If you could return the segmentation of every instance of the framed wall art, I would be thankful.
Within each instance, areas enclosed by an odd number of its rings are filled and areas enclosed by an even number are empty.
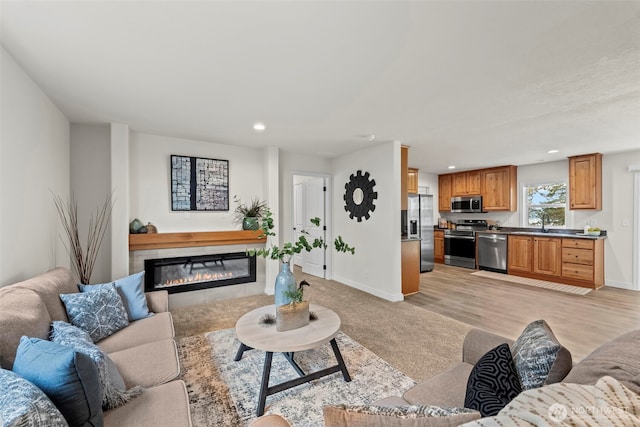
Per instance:
[[[171,155],[171,211],[229,211],[229,160],[224,160],[185,156]]]

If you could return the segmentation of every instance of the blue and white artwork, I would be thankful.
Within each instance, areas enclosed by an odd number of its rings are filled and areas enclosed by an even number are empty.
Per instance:
[[[229,173],[229,164],[227,160],[171,155],[171,179],[172,211],[229,211],[228,177]]]

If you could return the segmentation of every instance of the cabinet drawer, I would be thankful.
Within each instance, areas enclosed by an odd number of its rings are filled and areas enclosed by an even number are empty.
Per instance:
[[[593,266],[593,251],[590,249],[580,249],[568,248],[564,247],[562,250],[562,263],[573,263],[586,265]]]
[[[563,264],[562,269],[562,276],[565,277],[571,278],[588,281],[593,281],[593,267],[591,266],[579,264]]]
[[[566,248],[589,249],[593,250],[593,241],[584,239],[568,239],[564,238],[566,239],[562,239],[562,246]]]

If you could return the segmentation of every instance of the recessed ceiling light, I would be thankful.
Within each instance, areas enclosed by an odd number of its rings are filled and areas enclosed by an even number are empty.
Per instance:
[[[257,122],[253,125],[253,129],[257,132],[263,132],[266,128],[265,124],[261,122]]]
[[[547,153],[550,154],[558,153],[560,151],[556,149],[550,149],[552,150],[548,150]]]
[[[372,141],[377,137],[373,134],[371,134],[367,136],[367,139],[370,141]]]
[[[456,166],[454,165],[450,165],[449,164],[448,169],[455,169]]]

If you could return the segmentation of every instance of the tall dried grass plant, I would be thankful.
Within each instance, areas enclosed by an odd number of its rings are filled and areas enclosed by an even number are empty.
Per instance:
[[[96,208],[96,212],[90,216],[88,228],[86,250],[82,245],[79,233],[78,220],[78,206],[77,201],[73,195],[65,202],[60,196],[54,195],[54,202],[62,224],[68,239],[68,245],[63,241],[72,261],[72,266],[79,279],[80,283],[85,284],[89,284],[93,269],[107,228],[110,221],[113,204],[113,194],[109,193],[106,197],[104,204],[100,207]]]

